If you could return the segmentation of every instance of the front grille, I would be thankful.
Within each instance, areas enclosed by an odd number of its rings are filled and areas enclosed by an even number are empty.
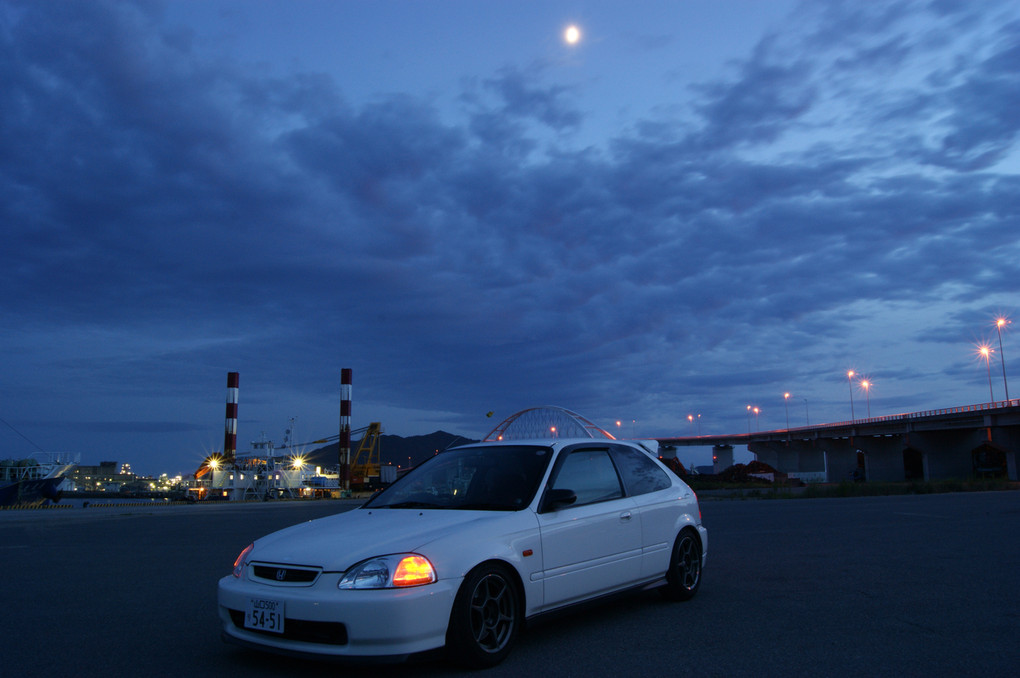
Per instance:
[[[282,639],[319,644],[338,645],[346,645],[348,640],[345,624],[334,622],[323,622],[284,618],[284,634],[267,631],[245,628],[244,623],[245,612],[231,609],[229,613],[233,623],[236,627],[244,631]]]
[[[265,565],[253,564],[252,569],[253,577],[270,583],[293,584],[308,584],[313,582],[319,574],[319,569],[277,565]]]

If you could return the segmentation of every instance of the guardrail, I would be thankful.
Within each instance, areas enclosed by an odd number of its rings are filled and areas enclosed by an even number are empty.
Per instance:
[[[890,422],[920,419],[938,416],[1005,409],[1020,406],[1020,398],[1007,400],[923,411],[849,420],[788,429],[778,429],[778,431],[791,431],[852,426],[864,424]]]

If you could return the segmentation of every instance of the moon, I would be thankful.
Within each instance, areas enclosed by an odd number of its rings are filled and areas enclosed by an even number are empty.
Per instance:
[[[578,43],[581,38],[581,30],[575,25],[570,25],[565,30],[563,36],[566,43],[573,45]]]

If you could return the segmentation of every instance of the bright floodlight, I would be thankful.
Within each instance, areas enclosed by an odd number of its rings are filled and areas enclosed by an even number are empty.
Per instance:
[[[569,25],[564,32],[564,38],[565,42],[572,45],[576,44],[580,41],[581,35],[580,29],[575,25]]]

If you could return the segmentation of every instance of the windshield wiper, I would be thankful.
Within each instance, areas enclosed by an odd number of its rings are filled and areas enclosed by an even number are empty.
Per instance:
[[[445,508],[444,506],[434,503],[419,501],[406,501],[374,507],[375,508],[409,509],[418,508]]]
[[[492,510],[513,511],[518,509],[503,503],[489,503],[475,502],[477,503],[459,504],[452,507],[461,510]]]

